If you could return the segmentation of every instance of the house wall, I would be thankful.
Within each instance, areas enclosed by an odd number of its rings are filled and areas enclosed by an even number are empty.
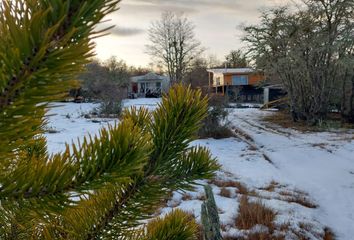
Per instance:
[[[232,85],[232,77],[235,76],[248,76],[248,81],[249,85],[256,85],[263,80],[264,80],[264,76],[261,74],[255,74],[251,73],[253,74],[227,74],[224,76],[224,80],[225,84],[223,85]]]
[[[249,84],[252,85],[256,85],[260,83],[260,82],[265,80],[265,76],[262,74],[250,74],[249,77]]]

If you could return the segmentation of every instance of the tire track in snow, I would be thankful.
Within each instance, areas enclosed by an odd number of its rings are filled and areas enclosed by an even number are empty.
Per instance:
[[[263,146],[258,146],[253,139],[253,138],[239,128],[235,127],[233,130],[234,136],[239,139],[246,143],[251,147],[260,153],[266,161],[273,165],[276,169],[277,167],[271,159],[261,148],[263,148]]]

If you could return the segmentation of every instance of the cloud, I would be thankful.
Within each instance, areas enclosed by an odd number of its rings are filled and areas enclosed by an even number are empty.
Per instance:
[[[111,30],[110,29],[111,34],[118,36],[125,37],[133,36],[138,35],[144,33],[144,30],[139,28],[121,27],[116,27]]]
[[[187,4],[182,1],[172,1],[168,0],[164,1],[160,0],[132,0],[128,2],[123,2],[123,5],[134,7],[135,10],[142,11],[153,12],[170,11],[188,13],[194,13],[198,11],[193,4]]]
[[[250,0],[246,1],[242,0],[130,0],[130,4],[137,6],[138,5],[143,5],[157,8],[162,9],[166,9],[172,11],[180,11],[180,9],[186,13],[193,12],[199,12],[208,9],[219,11],[232,12],[238,12],[248,10],[256,10],[257,8],[272,5],[278,0],[265,0],[261,1],[257,0]]]

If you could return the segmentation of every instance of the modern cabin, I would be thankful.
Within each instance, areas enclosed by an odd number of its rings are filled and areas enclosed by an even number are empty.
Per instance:
[[[239,102],[263,102],[263,89],[258,86],[266,79],[263,74],[251,68],[221,68],[219,69],[208,69],[209,77],[209,88],[212,92],[216,94],[227,95],[232,100]]]

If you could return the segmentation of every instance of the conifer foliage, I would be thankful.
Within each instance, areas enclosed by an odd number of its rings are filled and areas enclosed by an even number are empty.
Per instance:
[[[107,14],[117,10],[119,0],[6,0],[0,3],[0,192],[0,239],[133,239],[138,235],[131,229],[137,229],[141,220],[149,218],[165,197],[173,190],[191,189],[196,180],[211,177],[219,167],[206,148],[190,147],[189,143],[194,139],[202,120],[207,115],[207,99],[202,97],[200,92],[181,86],[174,87],[163,99],[157,110],[151,113],[143,109],[138,110],[133,108],[125,111],[120,123],[107,129],[102,129],[98,136],[88,136],[82,141],[67,147],[63,154],[49,155],[46,149],[46,141],[43,135],[43,128],[46,122],[45,114],[50,102],[61,98],[63,93],[72,87],[73,81],[93,55],[93,46],[92,39],[106,33],[108,29],[96,32],[95,27]],[[148,239],[155,239],[153,233],[162,234],[158,231],[149,231]],[[166,226],[176,226],[172,224],[154,228],[166,230]],[[173,219],[180,215],[174,214]]]

